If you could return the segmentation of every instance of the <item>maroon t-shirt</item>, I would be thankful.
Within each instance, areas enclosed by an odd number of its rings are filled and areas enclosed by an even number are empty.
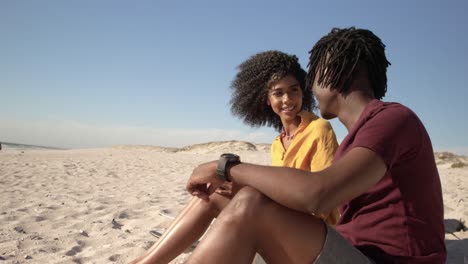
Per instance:
[[[374,99],[365,109],[354,127],[340,145],[335,155],[335,161],[338,160],[354,147],[365,147],[375,152],[382,157],[387,166],[387,172],[381,180],[367,191],[351,200],[340,208],[342,215],[335,229],[360,250],[378,263],[445,263],[446,251],[444,240],[443,211],[443,204],[441,186],[430,139],[423,125],[416,115],[409,108],[397,103],[386,103]]]

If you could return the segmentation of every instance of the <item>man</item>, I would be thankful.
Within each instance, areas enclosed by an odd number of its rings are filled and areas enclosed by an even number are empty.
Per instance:
[[[380,102],[387,89],[386,71],[389,64],[385,55],[385,46],[378,37],[368,30],[349,28],[345,29],[334,29],[327,35],[320,39],[310,52],[308,87],[312,89],[318,101],[322,117],[329,119],[337,117],[347,127],[348,133],[336,153],[333,165],[319,172],[309,172],[288,168],[261,166],[222,159],[200,165],[193,172],[187,184],[187,190],[193,195],[205,200],[227,179],[243,187],[221,213],[210,231],[189,259],[189,263],[250,263],[257,250],[268,263],[377,263],[445,263],[446,254],[443,223],[443,205],[440,181],[429,136],[420,120],[411,110],[400,104]],[[340,205],[341,216],[335,230],[310,214],[318,215]]]

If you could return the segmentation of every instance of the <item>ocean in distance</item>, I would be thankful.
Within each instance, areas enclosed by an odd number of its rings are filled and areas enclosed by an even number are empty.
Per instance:
[[[63,150],[63,148],[50,147],[46,146],[31,145],[25,144],[16,143],[4,142],[0,141],[2,151],[3,150],[48,150]]]

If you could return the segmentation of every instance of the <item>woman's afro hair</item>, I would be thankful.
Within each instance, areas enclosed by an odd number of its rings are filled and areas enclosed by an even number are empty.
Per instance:
[[[232,96],[230,101],[232,113],[240,118],[248,125],[254,127],[258,127],[266,125],[274,128],[280,132],[282,124],[280,119],[267,104],[267,98],[269,89],[277,82],[287,75],[293,75],[300,85],[303,95],[302,110],[312,111],[315,107],[315,102],[312,95],[312,91],[306,88],[305,81],[307,73],[301,67],[296,56],[287,54],[279,51],[265,51],[254,55],[238,66],[239,70],[231,84],[233,91]]]

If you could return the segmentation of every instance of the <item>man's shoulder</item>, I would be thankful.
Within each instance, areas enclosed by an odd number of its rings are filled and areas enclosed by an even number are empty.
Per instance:
[[[414,118],[418,119],[416,114],[408,107],[400,103],[394,102],[386,102],[375,100],[377,101],[372,103],[368,112],[369,118],[378,117],[385,117],[389,118],[393,120],[398,119],[408,119],[406,118],[414,119]]]

